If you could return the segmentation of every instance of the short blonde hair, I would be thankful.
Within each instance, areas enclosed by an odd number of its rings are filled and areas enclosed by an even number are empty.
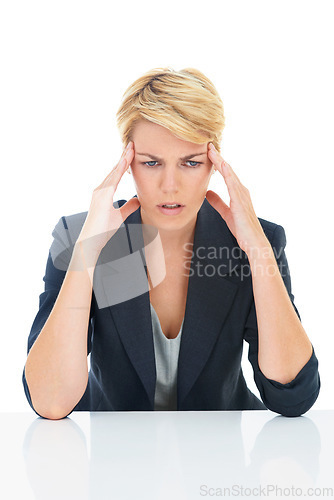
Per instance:
[[[132,133],[137,122],[144,119],[162,126],[169,130],[180,139],[196,143],[212,142],[218,151],[220,151],[220,142],[225,123],[223,103],[213,83],[199,70],[192,68],[187,68],[177,71],[169,68],[155,68],[147,72],[131,84],[123,94],[122,102],[116,114],[117,118],[117,124],[124,147],[132,138]]]

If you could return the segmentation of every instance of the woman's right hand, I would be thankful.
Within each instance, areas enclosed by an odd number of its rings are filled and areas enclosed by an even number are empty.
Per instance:
[[[124,150],[120,160],[98,187],[94,189],[91,202],[86,219],[79,236],[77,242],[84,249],[85,255],[93,256],[97,258],[104,246],[129,215],[139,208],[140,204],[139,200],[135,197],[126,202],[123,206],[118,209],[114,208],[113,203],[113,196],[122,177],[128,168],[134,156],[133,142],[131,140],[128,145]]]

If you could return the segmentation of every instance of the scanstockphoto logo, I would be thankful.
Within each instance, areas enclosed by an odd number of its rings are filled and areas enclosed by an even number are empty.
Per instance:
[[[334,497],[334,491],[333,487],[311,487],[307,488],[297,487],[293,485],[286,487],[287,486],[281,487],[276,484],[268,484],[249,487],[239,484],[235,484],[228,487],[214,487],[206,484],[201,484],[199,490],[200,497],[247,497],[251,498],[258,497],[280,498],[291,497]]]
[[[192,243],[188,243],[183,246],[184,253],[193,259],[195,256],[197,260],[211,260],[215,259],[226,260],[234,260],[243,259],[258,260],[265,259],[274,255],[276,260],[282,260],[284,256],[284,248],[282,247],[278,249],[274,247],[267,247],[262,249],[257,247],[254,247],[249,251],[247,257],[243,250],[238,246],[231,247],[229,246],[198,246],[194,252],[194,246]]]
[[[185,270],[185,276],[212,277],[216,275],[223,277],[228,275],[237,277],[242,281],[251,276],[273,276],[279,273],[284,277],[288,275],[288,268],[285,262],[284,252],[283,248],[278,250],[274,248],[267,248],[263,249],[253,248],[248,255],[238,246],[232,247],[226,246],[210,247],[198,246],[194,252],[193,245],[189,243],[184,246],[185,253],[188,257],[185,262],[184,266]]]
[[[86,268],[94,268],[94,277],[92,285],[97,303],[100,309],[130,300],[147,292],[160,284],[166,278],[166,260],[160,236],[158,229],[153,226],[141,224],[122,224],[117,230],[107,235],[109,240],[100,253],[97,263],[91,256],[90,250],[98,245],[98,238],[105,235],[97,235],[81,243],[86,258],[73,261],[72,257],[75,244],[80,234],[86,213],[62,218],[56,226],[53,232],[54,240],[51,246],[50,251],[53,264],[56,269],[66,272],[70,266],[71,271],[82,271]],[[231,248],[227,246],[213,247],[198,246],[194,251],[194,245],[189,243],[183,247],[185,258],[183,265],[184,275],[190,278],[194,276],[207,278],[231,276],[237,277],[241,280],[247,279],[256,272],[272,275],[279,272],[283,275],[286,271],[281,261],[281,268],[263,265],[263,254],[258,256],[259,265],[251,268],[244,252],[238,246]],[[145,233],[145,246],[142,233]],[[280,256],[276,254],[276,259]]]

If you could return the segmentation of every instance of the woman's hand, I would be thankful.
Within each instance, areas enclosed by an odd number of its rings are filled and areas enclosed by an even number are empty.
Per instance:
[[[90,206],[86,219],[79,236],[77,242],[85,250],[85,255],[92,256],[98,256],[104,246],[125,220],[130,214],[139,208],[140,204],[139,200],[135,197],[126,202],[123,206],[118,209],[114,208],[113,203],[113,196],[122,177],[133,160],[134,154],[133,143],[131,140],[123,152],[119,161],[99,186],[94,189]]]
[[[221,155],[217,152],[212,143],[210,143],[208,149],[208,157],[215,167],[221,174],[226,184],[230,198],[230,208],[214,191],[208,190],[205,196],[209,202],[218,212],[225,221],[228,227],[236,239],[241,249],[249,256],[253,249],[270,245],[270,244],[255,213],[252,203],[249,191],[241,182],[228,163],[224,161]]]

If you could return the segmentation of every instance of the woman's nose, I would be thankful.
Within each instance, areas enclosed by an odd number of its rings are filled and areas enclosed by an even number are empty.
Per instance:
[[[162,172],[161,177],[161,187],[165,188],[166,189],[175,188],[177,187],[179,182],[177,169],[170,167],[172,168],[165,167]]]

